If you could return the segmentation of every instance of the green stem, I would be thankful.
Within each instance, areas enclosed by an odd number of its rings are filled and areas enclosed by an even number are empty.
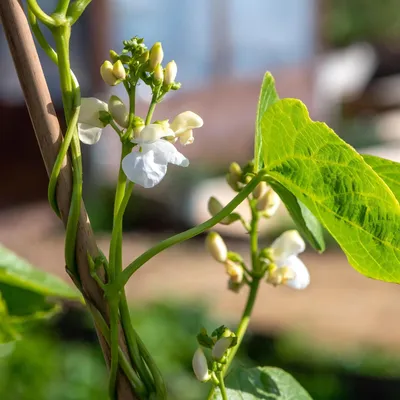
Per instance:
[[[116,381],[118,369],[119,357],[119,336],[118,323],[119,319],[118,306],[118,295],[112,299],[109,299],[110,323],[110,347],[111,353],[110,368],[108,389],[110,398],[111,400],[115,399]]]
[[[160,242],[145,252],[136,259],[123,270],[112,284],[108,285],[106,292],[110,295],[115,292],[119,292],[121,288],[125,286],[130,277],[144,264],[162,251],[176,244],[180,243],[200,234],[205,231],[211,228],[232,212],[240,203],[246,199],[248,195],[252,192],[259,182],[264,179],[265,171],[260,171],[260,173],[250,181],[234,199],[230,202],[218,213],[214,217],[199,225],[184,232],[180,233]]]
[[[27,0],[28,6],[29,8],[36,17],[44,24],[50,28],[52,27],[56,27],[58,25],[54,18],[53,18],[44,12],[40,7],[36,1],[37,0]]]
[[[228,398],[224,381],[224,376],[222,371],[218,373],[219,386],[221,393],[221,394],[223,400],[228,400]]]
[[[85,10],[88,5],[90,4],[91,0],[76,0],[70,5],[68,9],[67,16],[69,19],[71,25],[73,25],[79,18]]]
[[[252,217],[250,225],[250,249],[252,264],[252,280],[250,283],[250,290],[246,304],[236,333],[237,339],[237,344],[230,350],[227,361],[222,370],[222,377],[226,375],[231,364],[242,342],[250,321],[251,316],[257,296],[261,278],[259,273],[258,250],[258,229],[259,215],[255,207],[255,203],[251,200],[248,201],[251,209]],[[212,387],[208,396],[208,400],[212,399],[214,391],[214,387]]]
[[[157,99],[159,92],[160,88],[159,87],[157,91],[157,88],[153,94],[152,98],[145,121],[145,125],[146,125],[150,124],[155,108],[157,104]]]
[[[144,397],[147,393],[146,389],[134,370],[133,369],[121,348],[119,348],[119,356],[121,367],[130,381],[136,393]],[[92,311],[95,321],[106,341],[110,346],[110,331],[104,319],[100,313],[93,307],[91,307]]]
[[[63,17],[65,17],[66,14],[70,3],[70,0],[59,0],[59,1],[56,8],[54,12],[54,14],[58,14]]]

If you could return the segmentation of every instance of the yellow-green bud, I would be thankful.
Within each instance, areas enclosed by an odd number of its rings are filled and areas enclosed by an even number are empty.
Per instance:
[[[161,43],[160,42],[156,42],[152,47],[150,51],[149,60],[149,67],[150,71],[154,71],[154,70],[158,64],[161,64],[163,59],[164,55]]]
[[[214,197],[210,197],[209,201],[208,202],[208,210],[211,216],[214,216],[222,210],[223,208],[222,204]]]
[[[118,82],[118,78],[115,77],[113,71],[113,65],[110,61],[107,60],[101,65],[100,69],[100,73],[105,83],[111,86],[115,86]]]
[[[175,80],[177,73],[177,65],[175,61],[173,60],[168,63],[167,64],[165,70],[165,76],[164,83],[165,85],[169,85],[175,82]]]
[[[120,80],[124,80],[126,77],[126,72],[124,66],[120,60],[119,60],[115,62],[113,66],[113,74],[116,78]]]
[[[129,123],[129,114],[127,109],[125,105],[122,100],[118,97],[114,95],[112,95],[109,100],[108,104],[108,108],[111,115],[117,124],[124,128],[127,128]]]
[[[161,64],[158,64],[155,68],[153,77],[156,84],[160,84],[163,82],[164,78],[164,72],[162,67]]]
[[[239,181],[236,175],[234,175],[230,173],[229,172],[226,176],[226,180],[229,186],[235,191],[240,191]]]
[[[141,63],[144,63],[148,61],[149,57],[149,51],[147,50],[139,57],[138,61]]]
[[[266,182],[263,181],[259,183],[253,191],[253,196],[256,200],[257,199],[264,195],[269,189],[269,188]]]
[[[222,238],[218,233],[214,232],[210,232],[207,237],[206,240],[206,247],[209,252],[216,261],[223,263],[227,260],[228,252],[228,250],[224,241]]]
[[[243,275],[244,275],[242,266],[228,259],[225,263],[225,268],[228,275],[233,283],[241,283],[243,280]]]
[[[238,179],[240,179],[242,174],[242,170],[240,166],[237,162],[234,162],[230,165],[229,170],[229,171],[232,175],[237,176]]]
[[[279,207],[281,202],[279,196],[271,189],[259,198],[256,205],[256,209],[261,212],[262,212],[262,215],[268,218],[273,216],[276,212]]]
[[[119,56],[118,53],[113,50],[110,50],[109,52],[110,58],[114,63],[119,60]]]

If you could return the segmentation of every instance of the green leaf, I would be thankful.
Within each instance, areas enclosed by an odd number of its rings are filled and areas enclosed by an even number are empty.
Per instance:
[[[325,250],[325,245],[322,226],[318,220],[303,203],[294,196],[294,195],[278,182],[274,180],[269,180],[268,183],[279,196],[283,202],[296,225],[299,231],[317,251],[321,253]]]
[[[79,292],[57,277],[35,268],[30,264],[11,251],[0,245],[0,283],[26,290],[43,296],[49,296],[69,299],[80,300],[81,296]]]
[[[289,374],[279,368],[267,367],[260,367],[249,369],[237,369],[228,374],[225,380],[229,400],[254,400],[258,399],[267,400],[312,400],[310,396],[300,384]],[[214,400],[222,400],[219,390],[215,390]]]
[[[261,126],[262,118],[268,107],[277,102],[279,98],[275,88],[275,80],[270,72],[266,72],[264,76],[261,88],[260,95],[258,103],[256,119],[255,134],[254,164],[256,173],[263,167],[262,140],[262,131]]]
[[[301,101],[290,99],[284,99],[269,107],[262,119],[263,150],[265,167],[268,173],[302,202],[319,220],[339,243],[352,266],[364,275],[376,279],[400,283],[400,206],[398,200],[385,183],[352,147],[339,138],[330,128],[323,123],[311,121],[307,109]]]
[[[376,156],[366,155],[362,155],[365,161],[385,182],[397,199],[400,203],[400,163],[385,159]]]

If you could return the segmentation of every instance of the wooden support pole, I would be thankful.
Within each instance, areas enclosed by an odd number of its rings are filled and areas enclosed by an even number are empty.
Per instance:
[[[26,17],[22,6],[19,0],[0,0],[0,16],[22,89],[48,176],[51,172],[63,138],[60,126],[54,108]],[[104,318],[108,321],[108,310],[102,292],[90,275],[87,254],[95,257],[98,251],[87,213],[82,203],[78,230],[76,255],[79,273],[85,297],[100,311]],[[58,203],[64,225],[66,224],[68,216],[72,186],[72,174],[70,161],[66,159],[60,173],[57,194]],[[124,374],[120,373],[118,377],[118,400],[132,400],[136,399],[130,384]],[[96,327],[106,362],[109,364],[110,358],[110,350],[100,332]],[[122,331],[120,343],[125,343]]]

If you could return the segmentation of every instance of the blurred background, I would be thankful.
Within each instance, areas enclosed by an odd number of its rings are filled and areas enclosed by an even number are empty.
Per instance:
[[[156,110],[155,117],[161,119],[171,118],[179,112],[191,110],[204,117],[204,127],[196,132],[195,144],[181,150],[192,163],[186,170],[171,167],[164,181],[153,190],[136,190],[126,213],[124,255],[126,264],[158,240],[207,219],[206,202],[212,194],[227,203],[234,195],[222,179],[231,161],[243,163],[252,158],[255,114],[262,76],[267,69],[274,74],[280,97],[297,97],[307,104],[313,119],[325,121],[343,138],[362,152],[400,161],[400,17],[398,0],[249,0],[245,2],[238,0],[95,0],[72,32],[72,64],[81,84],[83,96],[96,96],[107,101],[111,93],[100,78],[99,68],[111,48],[120,52],[123,40],[136,35],[143,37],[149,48],[156,40],[163,43],[165,62],[174,59],[178,65],[178,77],[183,89],[170,95]],[[297,292],[265,285],[260,293],[250,328],[238,363],[280,366],[292,373],[315,399],[400,399],[400,307],[398,286],[367,279],[355,272],[332,240],[327,236],[328,250],[321,257],[310,249],[301,257],[310,270],[312,283],[305,292]],[[240,318],[246,295],[227,291],[227,279],[221,266],[212,261],[204,250],[204,236],[163,252],[134,275],[127,287],[135,324],[166,376],[172,400],[199,399],[207,388],[195,381],[191,372],[191,357],[196,348],[195,336],[203,325],[211,330],[224,323],[233,329]],[[64,271],[62,228],[46,203],[47,178],[5,39],[0,33],[0,182],[0,242],[40,268],[68,279]],[[0,358],[0,399],[36,400],[59,399],[105,399],[105,369],[90,319],[80,307],[65,303],[63,312],[17,343],[13,352]],[[101,247],[106,253],[112,221],[113,190],[119,156],[118,141],[108,131],[95,147],[83,146],[85,169],[85,201]],[[291,226],[284,209],[263,228],[262,244],[267,245],[278,233]],[[56,69],[39,49],[54,103],[61,117],[61,100]],[[230,249],[247,255],[247,237],[240,227],[234,225],[223,231]],[[138,111],[145,114],[149,96],[144,87],[139,87]],[[55,0],[39,0],[40,6],[49,11],[55,7]],[[112,90],[124,99],[122,87]]]

